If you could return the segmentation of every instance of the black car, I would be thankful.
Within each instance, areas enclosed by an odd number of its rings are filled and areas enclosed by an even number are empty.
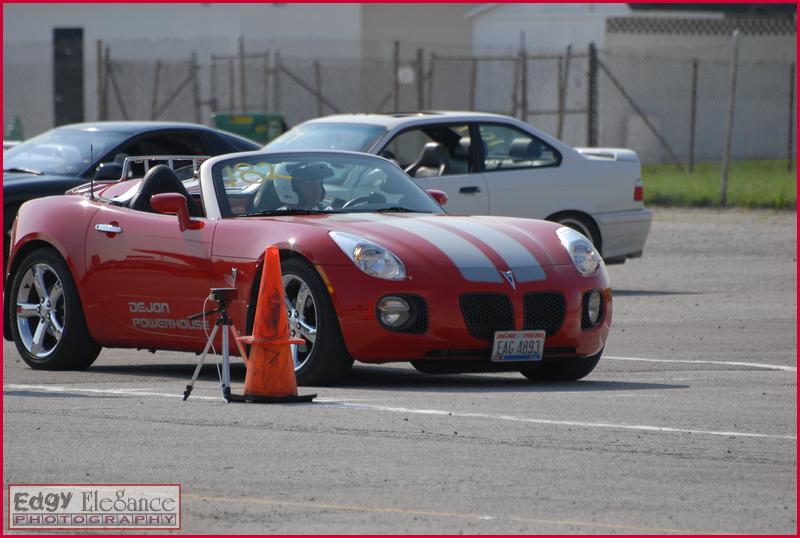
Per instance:
[[[20,205],[29,199],[59,194],[88,181],[101,163],[115,163],[122,165],[126,156],[143,155],[205,155],[212,156],[234,152],[258,150],[260,145],[241,136],[195,124],[168,122],[97,122],[68,125],[50,130],[14,147],[3,153],[3,200],[4,264],[8,254],[10,230]]]

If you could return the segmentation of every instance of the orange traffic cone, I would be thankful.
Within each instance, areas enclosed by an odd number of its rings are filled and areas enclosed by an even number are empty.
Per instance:
[[[240,336],[238,341],[252,345],[248,359],[243,396],[232,395],[232,401],[272,403],[310,402],[317,394],[298,396],[290,344],[303,344],[303,339],[289,339],[288,320],[281,272],[279,251],[276,246],[271,246],[266,249],[252,336]]]

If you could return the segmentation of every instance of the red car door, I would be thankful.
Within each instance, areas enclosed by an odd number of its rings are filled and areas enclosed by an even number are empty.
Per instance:
[[[87,271],[83,284],[87,321],[92,335],[101,345],[184,350],[201,349],[206,338],[202,320],[187,320],[188,316],[202,311],[204,300],[208,295],[211,282],[211,247],[216,221],[199,218],[204,225],[201,229],[180,231],[177,216],[138,211],[124,207],[103,204],[94,216],[87,231],[86,252]]]

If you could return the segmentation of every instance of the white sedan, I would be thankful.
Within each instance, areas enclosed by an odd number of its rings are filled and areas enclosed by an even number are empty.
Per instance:
[[[377,154],[394,161],[424,188],[443,190],[448,196],[447,209],[450,214],[511,216],[550,220],[572,227],[588,237],[601,252],[607,263],[622,263],[627,259],[641,256],[651,225],[652,213],[644,207],[640,164],[635,151],[614,148],[573,148],[524,122],[502,115],[468,112],[422,112],[418,113],[335,115],[311,120],[297,126],[267,145],[268,150],[341,149]],[[363,185],[365,192],[369,193],[370,185]]]

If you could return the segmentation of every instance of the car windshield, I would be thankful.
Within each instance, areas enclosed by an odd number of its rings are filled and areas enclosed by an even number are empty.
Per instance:
[[[285,133],[268,144],[265,148],[274,151],[299,150],[318,150],[335,149],[353,151],[365,151],[371,147],[377,139],[385,133],[386,129],[380,126],[360,124],[318,122],[302,124]]]
[[[92,157],[96,161],[125,140],[129,135],[125,133],[106,131],[98,131],[69,128],[58,128],[46,132],[10,149],[3,154],[3,171],[29,171],[33,173],[67,174],[78,175],[90,167]]]
[[[331,213],[396,212],[444,213],[442,208],[397,166],[383,159],[372,156],[334,153],[265,153],[234,157],[215,163],[212,173],[216,189],[225,193],[221,200],[224,214],[242,216]]]

